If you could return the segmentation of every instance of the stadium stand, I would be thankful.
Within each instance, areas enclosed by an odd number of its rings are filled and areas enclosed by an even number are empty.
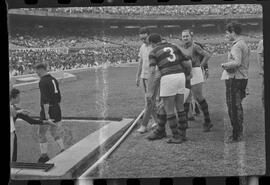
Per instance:
[[[236,5],[230,4],[232,5],[202,5],[194,7],[193,5],[177,6],[178,5],[172,6],[133,6],[111,7],[88,7],[66,8],[50,8],[28,9],[22,9],[25,10],[35,12],[41,12],[39,11],[47,12],[67,14],[98,14],[117,15],[140,16],[194,16],[199,15],[203,16],[210,15],[216,15],[221,16],[233,14],[234,15],[257,15],[262,14],[262,9],[260,5],[252,5],[234,4]]]

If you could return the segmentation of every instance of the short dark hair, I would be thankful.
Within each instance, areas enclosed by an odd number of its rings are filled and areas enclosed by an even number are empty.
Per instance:
[[[233,21],[235,22],[231,22],[226,25],[226,31],[228,31],[230,33],[234,32],[238,35],[240,35],[242,32],[241,24],[237,22]]]
[[[139,30],[139,34],[148,34],[149,35],[150,34],[150,30],[149,27],[141,27]]]
[[[45,63],[41,63],[37,64],[33,67],[36,69],[42,69],[47,70],[47,64]]]
[[[150,43],[152,43],[156,44],[161,42],[162,40],[161,36],[159,34],[155,33],[154,33],[152,34],[148,37],[149,44]]]
[[[18,89],[14,88],[12,88],[10,92],[10,99],[13,99],[17,97],[20,93],[20,91]]]

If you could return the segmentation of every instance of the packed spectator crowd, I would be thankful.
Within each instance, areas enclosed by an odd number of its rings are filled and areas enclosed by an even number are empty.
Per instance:
[[[105,46],[82,49],[78,49],[67,54],[61,53],[57,53],[53,51],[37,51],[25,50],[27,51],[19,50],[10,50],[9,57],[10,62],[9,62],[12,75],[18,75],[34,73],[33,66],[38,62],[43,62],[47,63],[51,71],[63,70],[88,67],[100,66],[105,63],[112,65],[133,62],[137,61],[138,51],[139,45],[135,46],[129,45],[122,45],[120,46]],[[226,54],[230,47],[230,43],[223,41],[221,42],[206,42],[202,43],[205,49],[211,52],[214,56],[217,55]],[[256,50],[258,42],[258,40],[247,41],[251,50]]]
[[[91,48],[87,48],[87,51],[81,52],[80,51],[74,52],[70,52],[67,54],[61,53],[57,53],[53,51],[44,51],[22,50],[10,50],[9,55],[9,63],[10,71],[13,76],[34,73],[33,66],[38,62],[43,62],[48,64],[50,71],[54,71],[72,69],[90,67],[99,66],[105,63],[112,65],[123,63],[128,63],[133,62],[137,60],[137,53],[138,47],[123,46],[117,47],[111,47]]]
[[[35,12],[42,11],[63,14],[91,14],[114,15],[137,16],[195,16],[199,15],[204,16],[212,15],[215,16],[238,15],[262,15],[262,8],[260,5],[248,4],[228,4],[226,5],[186,5],[178,6],[180,5],[160,6],[122,6],[116,7],[118,6],[98,7],[87,7],[65,8],[55,8],[23,9],[25,10]]]

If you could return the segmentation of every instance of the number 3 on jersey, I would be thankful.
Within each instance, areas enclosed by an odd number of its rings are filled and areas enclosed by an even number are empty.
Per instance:
[[[168,61],[173,62],[175,62],[176,58],[175,53],[174,55],[174,50],[170,47],[166,47],[162,50],[165,52],[169,52],[171,54],[169,55],[171,56],[167,57]]]
[[[52,81],[54,88],[55,93],[58,93],[58,91],[54,80],[52,80]]]

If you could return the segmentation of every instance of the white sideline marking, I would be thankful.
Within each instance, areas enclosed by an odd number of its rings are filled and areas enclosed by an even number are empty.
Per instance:
[[[80,180],[83,180],[89,178],[90,177],[87,177],[92,170],[94,169],[104,161],[118,146],[127,136],[131,131],[137,123],[140,118],[143,114],[145,110],[143,110],[133,123],[120,139],[107,151],[109,152],[107,152],[100,158],[88,169],[78,178],[78,182],[77,185],[80,185]],[[82,181],[82,182],[83,183],[85,181]]]

